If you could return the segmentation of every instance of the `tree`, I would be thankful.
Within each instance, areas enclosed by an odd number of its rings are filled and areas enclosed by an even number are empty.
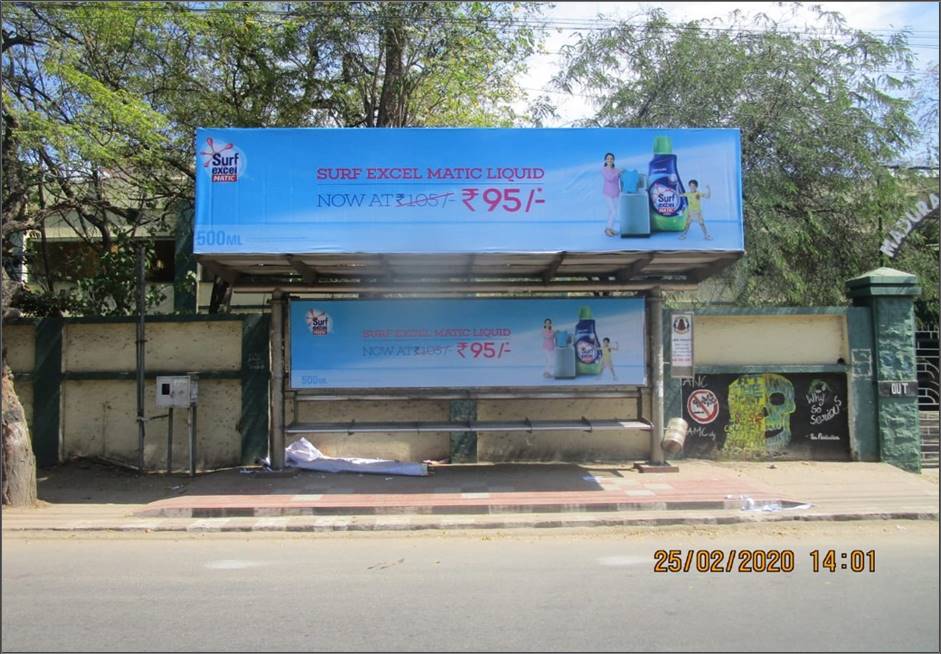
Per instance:
[[[747,25],[739,12],[732,15],[730,24],[719,28],[712,20],[672,24],[660,9],[585,36],[564,51],[564,65],[554,81],[561,89],[600,97],[596,115],[585,124],[607,126],[732,127],[741,129],[742,143],[746,256],[723,276],[727,296],[737,303],[810,305],[843,303],[843,281],[879,265],[879,247],[892,222],[906,211],[914,181],[911,171],[886,168],[907,151],[917,133],[906,95],[914,85],[913,57],[901,32],[884,40],[867,33],[848,29],[842,17],[816,8],[817,27],[795,32],[764,16]],[[930,265],[906,260],[919,275],[929,300],[937,304],[937,260]]]
[[[4,180],[3,237],[6,251],[10,236],[29,228],[40,231],[40,251],[34,254],[47,262],[45,230],[50,219],[64,223],[95,252],[96,270],[84,281],[88,293],[78,295],[58,293],[48,265],[34,268],[41,286],[39,292],[22,294],[25,304],[46,314],[85,309],[95,313],[126,314],[134,308],[133,292],[111,282],[128,274],[115,263],[115,253],[126,240],[149,238],[164,228],[175,201],[181,197],[177,183],[151,171],[161,165],[157,158],[167,120],[135,92],[135,81],[147,76],[147,61],[139,55],[144,40],[156,38],[159,25],[126,11],[99,12],[86,5],[17,5],[5,12],[3,26],[4,47],[3,112],[4,142],[4,168],[14,173]]]
[[[36,260],[47,259],[45,229],[50,220],[63,221],[96,252],[95,265],[77,290],[63,291],[46,266],[34,266],[42,285],[38,292],[19,291],[4,299],[36,314],[72,312],[125,314],[134,309],[133,241],[150,242],[182,208],[192,208],[195,191],[195,128],[201,126],[263,127],[284,126],[392,127],[434,125],[509,125],[516,117],[510,107],[520,92],[514,79],[542,33],[530,19],[541,7],[536,2],[83,2],[5,4],[2,22],[3,253],[15,252],[14,239],[29,229],[40,233]],[[4,413],[4,480],[32,470],[21,412]],[[10,378],[3,372],[5,407],[14,407],[15,394]],[[226,284],[217,279],[212,295],[215,309],[225,302]]]
[[[6,351],[4,345],[0,362],[0,393],[2,393],[2,416],[0,416],[0,470],[0,501],[3,505],[16,506],[30,506],[37,498],[36,471],[35,459],[24,411],[15,391],[12,372],[6,362]],[[17,284],[9,279],[5,270],[0,268],[0,319],[5,320],[16,316],[18,312],[10,307],[10,299],[17,289]]]
[[[109,284],[108,279],[128,276],[119,257],[110,256],[117,240],[151,239],[181,207],[193,206],[196,126],[292,126],[390,127],[432,125],[508,125],[516,118],[509,106],[520,92],[514,80],[541,33],[528,18],[539,10],[538,3],[422,2],[89,2],[48,4],[13,3],[4,14],[4,150],[15,176],[6,195],[14,199],[3,221],[19,220],[14,231],[43,228],[49,216],[68,221],[101,255],[103,263],[79,301],[65,302],[66,308],[125,313],[131,306],[127,284]],[[44,294],[55,305],[55,279],[43,278]],[[213,297],[226,296],[219,287]]]

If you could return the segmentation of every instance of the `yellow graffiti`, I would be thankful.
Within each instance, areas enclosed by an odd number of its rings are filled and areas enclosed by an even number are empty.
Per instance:
[[[730,416],[730,421],[726,429],[726,436],[725,446],[751,450],[776,450],[784,448],[791,441],[790,416],[796,408],[793,385],[784,376],[767,373],[759,375],[743,375],[729,385],[728,397]]]

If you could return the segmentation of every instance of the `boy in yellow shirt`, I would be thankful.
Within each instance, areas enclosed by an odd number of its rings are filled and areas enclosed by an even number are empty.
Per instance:
[[[603,374],[605,369],[610,369],[613,380],[617,380],[613,365],[613,357],[612,352],[618,350],[618,344],[616,343],[612,345],[609,338],[605,337],[602,341],[602,368],[599,375]]]
[[[698,181],[692,178],[689,182],[689,192],[681,194],[687,198],[688,203],[686,224],[682,233],[679,238],[685,240],[693,220],[695,220],[701,227],[706,240],[713,240],[705,225],[700,200],[705,198],[709,198],[711,194],[710,188],[707,184],[705,192],[698,192]]]

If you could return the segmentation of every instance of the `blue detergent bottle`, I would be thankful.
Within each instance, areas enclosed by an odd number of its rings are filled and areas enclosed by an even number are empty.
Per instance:
[[[672,153],[672,144],[668,136],[656,136],[654,143],[654,156],[649,165],[648,184],[648,194],[650,206],[651,231],[681,231],[685,228],[687,200],[683,195],[685,189],[678,173],[676,155]]]
[[[555,338],[554,362],[553,377],[556,379],[572,379],[576,377],[576,360],[574,347],[572,342],[572,338],[568,331],[555,331]]]
[[[602,367],[602,354],[599,340],[596,331],[595,324],[590,307],[584,306],[579,309],[579,319],[575,328],[575,339],[576,372],[580,375],[595,375],[600,374]]]
[[[622,174],[622,192],[619,199],[619,212],[620,234],[621,238],[638,237],[649,237],[651,232],[650,220],[649,197],[647,190],[646,176],[640,174],[635,170],[625,170]]]

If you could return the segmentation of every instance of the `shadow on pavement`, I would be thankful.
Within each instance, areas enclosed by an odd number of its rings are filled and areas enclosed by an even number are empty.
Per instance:
[[[608,466],[550,463],[437,465],[430,467],[428,477],[410,477],[353,473],[324,473],[302,470],[288,477],[246,474],[239,468],[200,473],[194,478],[184,473],[169,475],[158,473],[140,474],[134,470],[94,459],[75,459],[56,466],[39,469],[37,474],[39,499],[52,504],[142,504],[173,497],[202,495],[351,494],[469,493],[603,491],[595,477],[621,477],[635,474],[626,466]]]

